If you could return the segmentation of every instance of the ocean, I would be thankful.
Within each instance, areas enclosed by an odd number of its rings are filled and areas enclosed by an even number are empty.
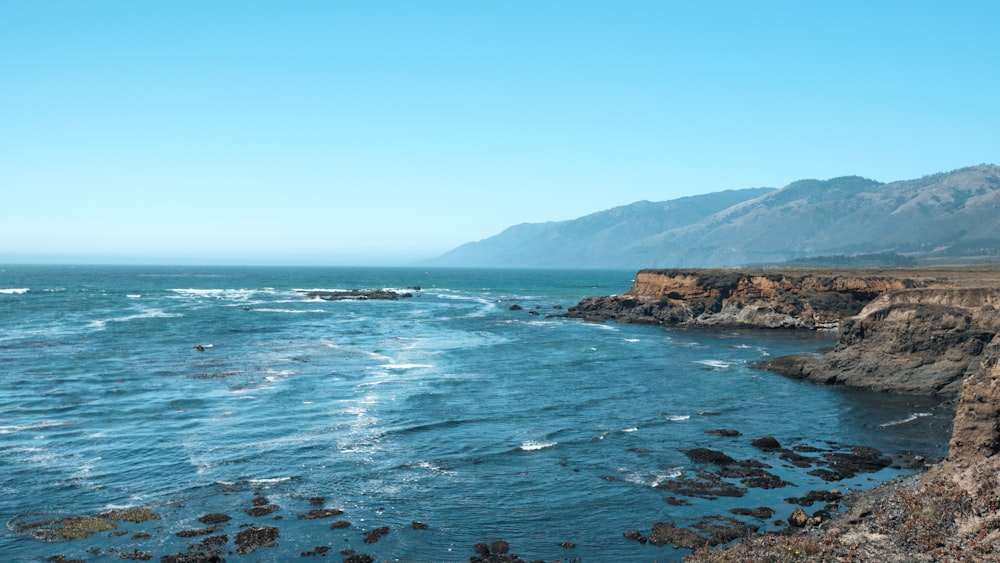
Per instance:
[[[164,266],[0,266],[0,516],[6,524],[0,543],[0,560],[37,562],[56,555],[88,562],[181,554],[206,537],[227,536],[219,554],[227,561],[286,561],[319,548],[335,561],[354,551],[381,561],[468,561],[475,543],[506,539],[513,552],[529,559],[638,562],[679,560],[687,550],[645,545],[622,536],[630,528],[647,534],[657,520],[689,525],[718,514],[771,530],[797,506],[785,500],[813,490],[868,488],[909,471],[895,466],[831,482],[750,444],[768,435],[805,453],[863,444],[889,455],[939,457],[946,452],[951,413],[936,409],[932,400],[818,386],[753,369],[754,363],[769,356],[814,352],[834,344],[833,336],[776,331],[714,331],[584,322],[558,316],[585,296],[622,293],[629,288],[634,271],[592,271]],[[692,460],[683,452],[696,448],[716,449],[738,460],[759,459],[787,484],[775,488],[745,487],[743,496],[684,495],[669,486],[718,468]],[[159,519],[116,523],[117,528],[70,541],[50,531],[68,520],[131,507],[148,507]],[[393,288],[413,295],[399,300],[325,300],[305,290]],[[277,544],[240,555],[234,538],[254,525],[278,528]],[[731,508],[774,507],[774,517],[733,516]],[[232,520],[210,526],[198,520],[208,514],[227,514]],[[344,512],[327,518],[300,518],[321,507]],[[739,431],[734,437],[710,432],[723,429]]]

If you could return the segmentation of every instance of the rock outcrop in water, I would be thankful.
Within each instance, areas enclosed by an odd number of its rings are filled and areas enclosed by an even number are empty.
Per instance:
[[[991,288],[937,288],[894,292],[881,295],[856,316],[844,320],[835,350],[821,356],[792,356],[765,361],[760,366],[775,372],[820,383],[865,387],[878,390],[954,397],[958,393],[964,380],[977,371],[986,347],[1000,330],[1000,290]]]
[[[987,271],[902,270],[874,273],[859,271],[812,271],[644,270],[637,274],[632,287],[623,295],[589,297],[570,309],[567,316],[590,320],[669,325],[753,328],[791,328],[839,331],[839,338],[834,350],[821,356],[795,356],[771,359],[759,366],[781,374],[821,383],[870,388],[886,391],[953,397],[957,395],[963,379],[976,370],[986,345],[1000,329],[1000,273]]]
[[[623,295],[589,297],[568,310],[568,316],[590,320],[672,325],[698,325],[719,327],[835,329],[843,318],[856,313],[878,296],[891,291],[909,289],[927,284],[928,280],[894,276],[865,275],[858,273],[807,273],[764,271],[698,270],[643,270],[637,274],[632,287]]]

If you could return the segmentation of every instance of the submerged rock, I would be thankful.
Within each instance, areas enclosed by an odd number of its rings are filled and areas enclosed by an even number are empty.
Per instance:
[[[276,541],[279,536],[279,532],[278,528],[271,526],[259,526],[245,529],[239,532],[236,537],[237,553],[241,555],[245,555],[265,547],[272,547],[277,545]]]

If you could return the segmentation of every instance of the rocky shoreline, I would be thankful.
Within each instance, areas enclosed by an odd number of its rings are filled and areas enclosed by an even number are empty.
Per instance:
[[[790,329],[837,332],[837,346],[823,355],[773,359],[760,367],[813,382],[936,396],[956,411],[948,456],[928,467],[923,458],[889,456],[860,444],[780,443],[771,436],[745,437],[735,428],[710,430],[718,444],[683,452],[699,470],[684,478],[660,483],[667,503],[686,504],[690,498],[739,497],[750,488],[779,489],[787,485],[772,467],[791,465],[830,484],[784,500],[797,506],[790,514],[777,514],[767,506],[747,506],[682,527],[672,522],[652,522],[647,529],[608,530],[638,543],[694,550],[687,561],[1000,561],[1000,455],[1000,313],[1000,273],[902,270],[891,272],[758,272],[649,270],[638,273],[634,286],[624,295],[586,298],[565,316],[590,320],[723,328]],[[240,499],[243,509],[200,514],[195,525],[166,522],[173,517],[145,507],[99,514],[46,517],[8,522],[13,531],[47,541],[78,540],[89,536],[108,538],[93,556],[178,563],[214,562],[265,554],[288,536],[287,526],[309,526],[317,539],[332,534],[353,546],[377,544],[386,535],[412,534],[415,542],[433,523],[360,522],[323,497],[273,503],[266,491],[236,488],[222,492]],[[858,474],[874,473],[889,466],[923,473],[866,491],[847,493],[836,483]],[[464,545],[469,561],[511,562],[532,560],[515,554],[505,540]],[[377,560],[360,549],[339,549],[329,536],[321,545],[304,546],[300,557],[325,557],[355,563]],[[734,459],[723,451],[728,440],[747,440],[760,452],[749,459]],[[186,548],[156,553],[164,535],[185,538]],[[578,562],[573,542],[564,541],[565,561]],[[59,554],[46,561],[74,561]]]
[[[1000,439],[1000,272],[989,270],[900,270],[887,271],[809,271],[645,270],[638,273],[632,288],[623,295],[588,298],[569,310],[568,316],[594,321],[633,322],[664,325],[835,330],[839,334],[836,347],[823,355],[774,358],[759,367],[820,384],[854,386],[890,392],[938,396],[957,404],[948,456],[920,475],[847,496],[844,511],[830,513],[831,518],[814,520],[806,514],[793,514],[785,531],[760,535],[747,534],[736,545],[708,550],[712,542],[695,538],[688,561],[1000,561]],[[654,530],[670,530],[670,523],[655,523]],[[692,539],[683,533],[672,537]]]

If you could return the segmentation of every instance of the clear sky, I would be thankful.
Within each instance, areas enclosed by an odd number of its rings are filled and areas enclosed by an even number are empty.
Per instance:
[[[658,201],[734,188],[780,187],[799,179],[859,175],[887,182],[1000,160],[1000,2],[622,1],[459,0],[351,1],[106,1],[0,0],[0,262],[101,261],[280,264],[406,264],[494,234],[513,224],[569,219],[640,200]]]

